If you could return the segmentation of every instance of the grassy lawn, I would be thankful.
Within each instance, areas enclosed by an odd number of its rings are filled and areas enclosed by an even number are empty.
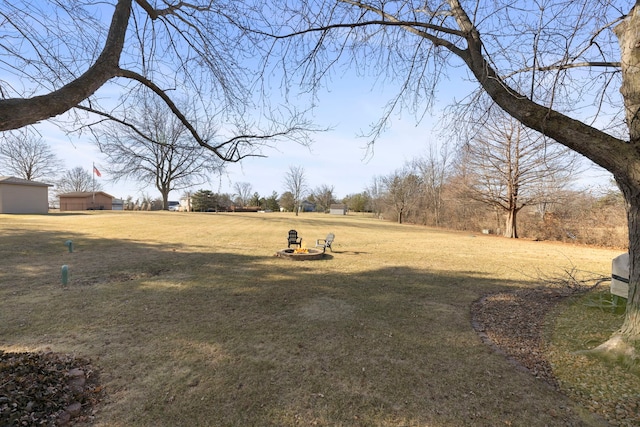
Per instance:
[[[516,368],[482,343],[470,325],[470,304],[486,293],[539,285],[538,276],[559,274],[570,267],[608,276],[612,258],[622,251],[508,239],[469,233],[456,233],[379,221],[366,217],[311,214],[249,213],[197,214],[166,212],[95,212],[40,216],[0,215],[0,351],[51,351],[91,358],[99,373],[107,395],[97,415],[97,426],[321,426],[602,425],[552,388]],[[273,256],[286,245],[287,230],[295,228],[309,247],[329,232],[335,232],[334,252],[323,260],[297,262]],[[70,279],[66,289],[61,284],[61,265],[69,265]],[[70,238],[75,246],[72,254],[63,243]]]

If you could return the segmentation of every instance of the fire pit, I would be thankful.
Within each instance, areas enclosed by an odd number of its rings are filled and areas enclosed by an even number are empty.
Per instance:
[[[315,260],[322,259],[324,255],[324,251],[317,249],[306,248],[294,249],[283,249],[277,252],[276,256],[298,261],[311,260]]]

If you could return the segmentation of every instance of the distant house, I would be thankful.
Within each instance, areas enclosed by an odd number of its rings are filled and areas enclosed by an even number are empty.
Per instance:
[[[305,200],[301,202],[300,207],[300,211],[303,212],[314,212],[316,209],[316,204],[307,200]]]
[[[333,215],[346,215],[347,211],[347,206],[344,204],[331,204],[329,213]]]
[[[116,198],[112,199],[112,210],[117,210],[121,211],[124,210],[124,200],[122,199],[121,199]]]
[[[60,203],[60,211],[73,211],[96,210],[112,210],[114,197],[102,191],[95,192],[72,192],[59,195]]]
[[[179,201],[179,211],[190,212],[192,204],[192,200],[190,196],[186,197],[181,197]]]
[[[0,213],[10,214],[44,214],[48,213],[48,188],[53,185],[39,182],[26,180],[10,176],[0,176]]]

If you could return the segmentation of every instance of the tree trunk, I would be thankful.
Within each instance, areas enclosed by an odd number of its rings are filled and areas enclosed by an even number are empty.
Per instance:
[[[640,1],[638,1],[625,20],[614,28],[614,32],[618,38],[621,54],[622,85],[620,91],[624,99],[625,115],[630,134],[630,140],[631,146],[637,150],[640,143],[640,31],[638,31],[640,24]]]
[[[162,199],[163,203],[162,209],[164,210],[168,210],[169,209],[168,200],[169,190],[164,190],[164,188],[161,192]]]
[[[626,200],[628,212],[630,267],[629,295],[625,320],[620,332],[625,337],[640,342],[640,293],[638,287],[640,283],[640,169],[636,158],[636,162],[629,161],[627,165],[623,165],[623,176],[616,176],[616,180],[620,186]],[[613,30],[618,38],[621,52],[622,83],[621,92],[624,98],[626,119],[630,134],[630,142],[637,154],[640,143],[640,31],[640,3],[638,1],[625,20]]]
[[[518,238],[517,231],[516,220],[517,214],[517,210],[513,209],[507,212],[505,224],[505,228],[504,237],[511,238]]]
[[[636,182],[636,185],[628,185],[628,181],[617,181],[627,203],[627,210],[629,233],[629,291],[624,321],[621,327],[609,340],[590,351],[584,352],[596,354],[616,362],[625,360],[636,364],[639,350],[635,349],[640,343],[640,294],[638,287],[640,280],[640,182]]]
[[[616,180],[625,198],[627,209],[629,240],[629,292],[625,317],[622,327],[612,338],[593,351],[615,356],[621,356],[632,359],[637,358],[638,351],[633,347],[640,344],[640,270],[640,166],[639,162],[640,138],[640,31],[640,1],[635,6],[623,22],[613,29],[618,38],[621,52],[622,85],[621,90],[625,105],[625,113],[630,137],[629,146],[633,149],[635,156],[630,156],[613,171]]]
[[[640,183],[632,190],[624,186],[623,193],[627,202],[629,234],[629,261],[630,275],[629,280],[629,295],[627,301],[627,307],[624,322],[620,330],[621,335],[634,341],[640,341],[640,294],[638,284],[640,284]]]

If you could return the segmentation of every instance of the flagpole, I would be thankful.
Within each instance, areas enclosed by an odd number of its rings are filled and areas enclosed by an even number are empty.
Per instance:
[[[92,206],[95,210],[95,164],[96,163],[92,162],[92,193],[93,191],[92,198]]]

